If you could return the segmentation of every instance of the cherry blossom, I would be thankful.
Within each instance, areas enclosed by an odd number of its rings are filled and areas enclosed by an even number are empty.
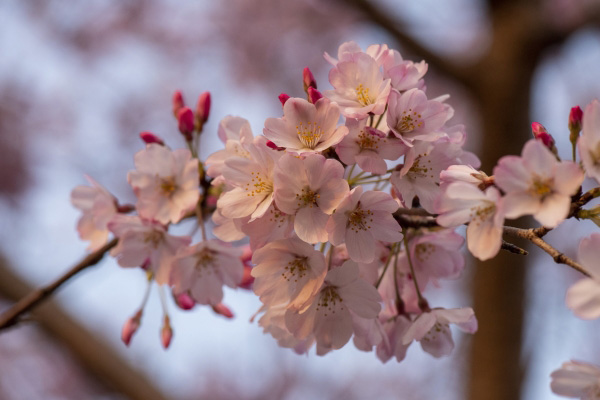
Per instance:
[[[376,318],[381,308],[379,303],[381,299],[375,288],[358,277],[358,265],[352,261],[347,261],[341,266],[333,269],[328,272],[324,283],[319,292],[307,309],[301,312],[288,309],[285,315],[286,326],[296,339],[302,340],[314,335],[318,346],[327,349],[338,349],[344,346],[349,340],[353,332],[352,316],[351,312],[362,318],[371,319]]]
[[[363,193],[362,185],[354,188],[338,206],[327,225],[330,242],[334,245],[345,243],[349,255],[352,260],[363,263],[371,263],[375,258],[376,250],[375,241],[380,240],[388,242],[396,242],[402,240],[401,227],[391,214],[398,209],[398,204],[389,194],[378,191],[367,191]]]
[[[255,251],[253,255],[252,262],[256,264],[251,273],[254,278],[254,290],[262,302],[268,306],[284,304],[289,308],[301,311],[313,298],[321,288],[327,272],[324,255],[320,252],[315,250],[312,246],[296,238],[274,241]]]
[[[596,400],[600,399],[600,367],[596,365],[573,360],[573,361],[563,363],[560,369],[553,371],[551,375],[551,390],[558,395],[573,398],[579,398],[583,400]]]
[[[145,266],[154,273],[154,278],[158,284],[168,284],[173,259],[179,249],[190,244],[191,238],[186,236],[175,236],[168,234],[164,226],[158,222],[141,218],[137,216],[131,216],[116,214],[108,225],[109,230],[119,239],[117,246],[112,249],[110,254],[117,259],[118,264],[124,267],[134,267]]]
[[[340,114],[338,105],[325,98],[318,100],[315,105],[301,98],[291,98],[285,102],[283,108],[284,116],[280,118],[267,118],[263,132],[265,137],[274,142],[277,146],[286,148],[289,152],[302,153],[317,153],[325,150],[341,141],[349,130],[344,126],[337,126]]]
[[[600,183],[600,102],[595,98],[584,110],[582,124],[582,132],[577,142],[580,156],[587,175],[593,178]]]
[[[286,154],[278,162],[274,178],[276,188],[275,193],[275,201],[278,208],[287,214],[295,216],[294,229],[299,238],[309,243],[326,242],[328,238],[327,232],[325,228],[330,215],[349,191],[348,183],[343,177],[344,171],[343,167],[338,161],[326,158],[317,154],[311,154],[302,159]]]
[[[208,167],[206,172],[208,176],[216,178],[212,185],[219,183],[223,179],[222,175],[225,161],[232,157],[252,158],[246,147],[247,144],[251,144],[253,140],[253,136],[249,122],[243,118],[232,116],[227,116],[220,121],[218,131],[218,136],[225,145],[225,149],[213,153],[206,159],[205,163]]]
[[[111,219],[117,212],[117,200],[102,186],[90,177],[86,176],[91,186],[87,186],[81,185],[74,188],[71,193],[71,203],[77,208],[83,212],[77,224],[77,229],[81,239],[90,241],[88,248],[89,251],[94,251],[101,247],[107,242],[109,231],[107,226]]]
[[[346,124],[350,132],[344,138],[336,147],[336,151],[341,161],[348,165],[356,164],[364,171],[380,175],[385,174],[388,167],[385,160],[396,160],[406,152],[407,147],[398,139],[366,125],[367,120],[347,119]]]
[[[407,345],[414,340],[419,341],[424,351],[425,351],[437,358],[451,354],[454,347],[454,343],[449,325],[454,323],[463,331],[469,333],[475,333],[477,330],[477,321],[472,308],[446,309],[438,308],[421,314],[413,321],[411,326],[406,331],[403,338],[403,344]]]
[[[242,280],[244,268],[240,258],[242,254],[242,250],[224,244],[217,240],[207,240],[191,246],[181,248],[177,253],[173,263],[170,279],[170,283],[174,288],[175,293],[188,292],[196,303],[203,304],[218,305],[223,299],[223,285],[235,288]]]
[[[600,265],[598,262],[600,255],[600,234],[596,233],[582,239],[579,245],[578,254],[581,263],[586,269],[590,273],[591,277],[582,279],[569,288],[566,297],[566,305],[579,317],[585,319],[595,319],[600,318]]]
[[[383,114],[391,88],[390,79],[384,79],[381,69],[376,60],[366,53],[354,53],[350,60],[339,61],[329,74],[329,80],[334,89],[324,91],[324,95],[340,105],[343,115],[349,118],[365,119],[369,113],[377,115]]]
[[[494,169],[495,182],[506,194],[503,200],[506,218],[516,218],[530,213],[538,222],[547,227],[551,228],[556,226],[566,218],[570,210],[571,198],[578,190],[584,178],[584,174],[576,164],[570,161],[559,162],[553,154],[539,141],[532,139],[525,144],[521,157],[515,156],[503,156]]]
[[[392,88],[400,92],[415,88],[425,90],[425,84],[423,78],[429,68],[425,60],[418,63],[408,60],[404,60],[397,50],[389,49],[383,61],[384,73],[384,77],[391,79]]]
[[[338,59],[335,59],[326,52],[324,53],[324,57],[329,63],[335,67],[339,62],[350,61],[354,58],[357,53],[364,53],[371,56],[377,63],[379,65],[383,64],[390,51],[386,44],[376,45],[370,45],[365,52],[363,52],[360,46],[351,40],[340,45],[338,49]]]
[[[504,221],[504,213],[500,199],[500,192],[494,187],[490,187],[483,191],[473,184],[462,182],[455,182],[448,185],[436,204],[436,210],[439,214],[436,220],[440,225],[446,227],[454,227],[469,222],[466,233],[468,249],[473,255],[481,260],[486,260],[496,256],[501,246]]]
[[[172,151],[165,147],[151,142],[145,149],[135,154],[134,159],[136,170],[128,172],[128,180],[138,198],[136,207],[140,216],[144,218],[154,219],[162,223],[179,222],[186,213],[194,209],[199,198],[198,181],[199,183],[198,160],[193,158],[190,151],[186,149],[179,149]]]
[[[428,100],[426,94],[422,91],[418,89],[412,89],[402,93],[392,89],[389,98],[389,107],[387,115],[387,124],[395,135],[402,140],[409,146],[412,146],[414,140],[433,141],[445,135],[440,129],[450,117],[447,107],[441,102],[434,100]]]
[[[264,215],[273,201],[273,172],[274,166],[281,153],[268,147],[266,138],[257,136],[247,148],[252,158],[236,157],[231,157],[224,162],[223,176],[228,184],[234,188],[222,194],[217,202],[217,206],[223,216],[229,218],[239,218],[250,216],[252,220]]]

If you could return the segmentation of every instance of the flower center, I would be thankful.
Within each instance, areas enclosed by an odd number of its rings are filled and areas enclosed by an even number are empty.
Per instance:
[[[418,156],[413,163],[407,174],[410,179],[425,178],[429,175],[430,178],[433,178],[433,174],[429,173],[432,169],[430,165],[420,165],[423,164],[431,164],[431,159],[423,160],[424,154]]]
[[[327,316],[329,311],[334,315],[336,311],[335,308],[338,303],[343,303],[343,299],[339,295],[336,287],[332,286],[326,286],[321,292],[319,300],[316,307],[317,312],[322,308],[325,316]],[[343,306],[340,306],[340,310],[343,310]]]
[[[373,212],[369,210],[363,210],[359,204],[355,210],[348,215],[348,227],[357,234],[359,230],[367,230],[371,228],[369,224],[373,222]]]
[[[153,229],[152,231],[145,233],[145,234],[143,239],[144,243],[149,243],[154,249],[158,248],[159,244],[162,242],[163,238],[163,232],[156,230]]]
[[[309,122],[305,124],[301,121],[296,127],[298,137],[304,146],[313,150],[317,145],[323,134],[322,128],[319,125],[318,127],[316,122]]]
[[[175,190],[177,189],[177,185],[175,181],[174,177],[169,177],[165,178],[161,178],[160,187],[163,193],[167,196],[168,196],[172,195]]]
[[[496,205],[488,200],[485,205],[481,205],[471,208],[470,217],[471,222],[469,223],[473,223],[476,225],[480,225],[483,221],[487,219],[493,215],[496,209]]]
[[[281,275],[285,280],[290,281],[294,278],[294,282],[298,282],[298,279],[301,279],[306,276],[308,268],[307,262],[308,258],[306,257],[300,257],[288,262],[288,263],[284,268],[284,270]]]
[[[298,202],[297,205],[299,207],[305,207],[307,206],[311,208],[317,204],[317,200],[321,197],[319,194],[313,191],[308,187],[306,187],[301,190],[301,193],[295,195]]]
[[[356,88],[357,101],[363,106],[366,106],[374,103],[374,99],[370,96],[369,95],[369,88],[364,88],[363,84],[359,84]]]
[[[262,195],[263,196],[270,194],[273,190],[273,185],[271,181],[267,179],[263,179],[260,172],[251,172],[251,181],[246,183],[245,188],[248,196]]]
[[[430,255],[434,252],[435,248],[435,246],[429,243],[421,243],[416,246],[415,250],[416,258],[421,262],[425,262]]]
[[[215,262],[215,252],[209,249],[205,248],[198,252],[195,257],[196,259],[195,270],[198,274],[200,277],[204,271],[208,274],[211,274],[216,267]]]
[[[359,134],[357,143],[362,150],[377,150],[379,146],[379,143],[382,139],[378,137],[369,133],[363,130]]]
[[[531,192],[539,197],[543,199],[547,196],[552,193],[552,188],[550,184],[550,180],[543,180],[539,178],[535,178],[537,179],[534,179],[533,184],[530,189]]]
[[[422,115],[411,109],[403,111],[396,129],[401,132],[411,132],[414,130],[423,126]]]

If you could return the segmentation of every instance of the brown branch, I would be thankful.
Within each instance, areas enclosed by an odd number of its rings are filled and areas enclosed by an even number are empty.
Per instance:
[[[468,89],[472,91],[475,83],[471,75],[465,67],[457,65],[450,60],[441,56],[425,47],[402,29],[402,23],[394,19],[390,18],[390,14],[379,8],[375,5],[373,1],[363,0],[337,0],[346,5],[350,6],[361,13],[366,19],[382,28],[390,35],[404,48],[409,52],[426,60],[427,63],[440,72],[464,85]]]
[[[35,290],[20,300],[0,315],[0,330],[8,328],[19,322],[19,318],[25,313],[29,311],[49,297],[68,280],[83,270],[98,263],[103,257],[107,251],[116,246],[118,239],[115,238],[96,251],[88,255],[68,271],[53,282],[48,285]]]
[[[512,253],[520,255],[528,255],[527,251],[511,243],[502,240],[501,249],[505,250]]]
[[[504,226],[504,234],[529,240],[531,242],[550,255],[556,263],[567,265],[588,277],[590,277],[589,272],[580,264],[576,262],[559,251],[543,240],[541,236],[549,231],[549,228],[524,229],[508,226]]]

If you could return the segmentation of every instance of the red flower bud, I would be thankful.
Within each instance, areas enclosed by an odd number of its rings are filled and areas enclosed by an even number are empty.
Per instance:
[[[282,105],[283,106],[290,97],[290,96],[284,93],[281,93],[278,97]]]
[[[187,141],[191,141],[194,130],[194,115],[192,110],[188,107],[184,107],[179,110],[177,115],[178,125],[179,130],[185,137]]]
[[[173,113],[176,118],[177,118],[179,110],[185,106],[184,100],[181,91],[178,90],[174,93],[172,101],[173,105]]]
[[[555,142],[553,138],[547,131],[545,127],[541,124],[537,122],[533,122],[531,126],[533,135],[535,139],[541,141],[548,149],[553,150],[555,145]]]
[[[123,342],[126,346],[130,346],[129,345],[133,336],[140,326],[142,314],[142,310],[139,310],[133,317],[129,318],[123,326],[121,336]]]
[[[150,132],[145,131],[140,133],[140,137],[146,144],[155,143],[159,144],[164,146],[165,143],[164,143],[163,139],[156,135]]]
[[[319,91],[312,87],[309,87],[307,92],[308,94],[309,100],[312,104],[316,104],[317,101],[323,97],[323,96]]]
[[[206,91],[200,95],[198,101],[196,109],[196,117],[199,123],[200,128],[208,119],[210,113],[211,103],[211,99],[210,92]]]
[[[185,292],[174,296],[175,301],[178,307],[185,311],[192,309],[195,305],[196,304],[192,297],[187,293]]]
[[[317,88],[317,84],[315,79],[312,73],[308,67],[303,68],[303,79],[304,91],[308,93],[308,88],[312,88],[316,89]]]
[[[166,349],[168,348],[171,342],[173,335],[173,331],[170,325],[169,318],[169,317],[165,315],[164,320],[163,326],[160,333],[162,346]]]
[[[230,319],[234,317],[234,315],[230,309],[228,307],[221,303],[212,306],[213,311],[218,314]]]
[[[578,134],[580,130],[581,132],[582,124],[583,112],[581,108],[577,106],[572,108],[571,109],[569,116],[568,126],[570,131],[576,131]]]

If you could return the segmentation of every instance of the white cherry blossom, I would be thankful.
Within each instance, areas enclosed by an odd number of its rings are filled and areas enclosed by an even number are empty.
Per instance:
[[[572,285],[567,292],[566,299],[567,306],[579,317],[585,319],[595,319],[600,318],[600,264],[598,261],[600,258],[600,234],[595,233],[581,240],[578,250],[578,256],[581,263],[590,274],[591,278],[585,278]]]

